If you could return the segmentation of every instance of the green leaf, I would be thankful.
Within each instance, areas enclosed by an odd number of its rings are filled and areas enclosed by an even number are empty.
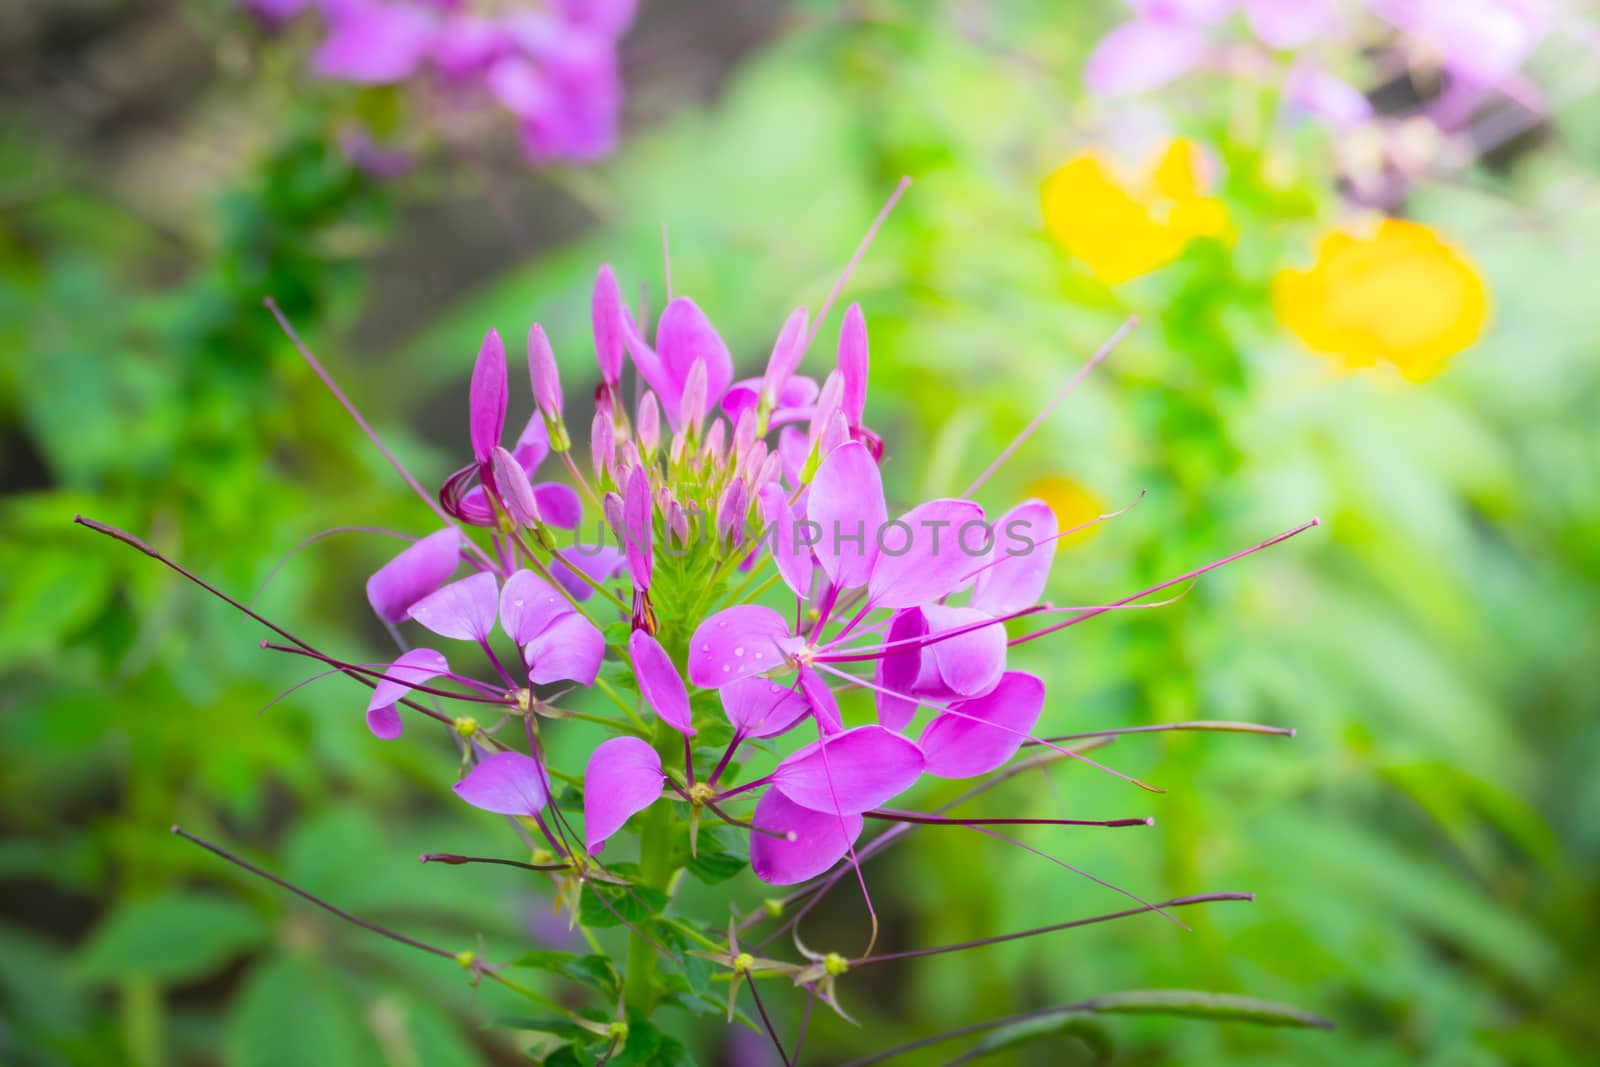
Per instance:
[[[539,950],[520,957],[508,966],[530,969],[564,976],[598,992],[607,1000],[615,999],[620,989],[619,979],[609,959],[598,955],[579,956],[575,954],[551,950]]]
[[[84,980],[100,981],[129,976],[145,976],[170,983],[204,977],[235,955],[266,940],[269,925],[255,912],[237,901],[191,893],[170,892],[132,902],[115,910],[98,926],[73,962],[73,971]]]
[[[323,969],[299,960],[273,959],[254,971],[233,1003],[226,1026],[223,1054],[226,1067],[325,1067],[336,1063],[342,1067],[379,1067],[378,1044],[346,990],[345,983]]]
[[[661,891],[641,886],[609,886],[590,882],[585,885],[580,907],[579,922],[591,928],[606,928],[618,926],[624,921],[636,925],[644,923],[664,909],[668,901],[667,895]]]
[[[991,1031],[972,1051],[972,1059],[1009,1049],[1021,1047],[1048,1036],[1061,1035],[1073,1037],[1083,1042],[1090,1050],[1096,1062],[1103,1062],[1109,1059],[1115,1047],[1109,1033],[1103,1024],[1074,1012],[1023,1021]]]
[[[383,1059],[389,1067],[429,1067],[436,1064],[447,1064],[451,1067],[482,1067],[484,1059],[478,1050],[445,1011],[419,996],[403,994],[381,998],[372,1006],[369,1017],[379,1036]]]
[[[1145,990],[1108,994],[1089,1002],[1092,1011],[1101,1013],[1162,1014],[1246,1022],[1260,1025],[1334,1029],[1333,1022],[1289,1005],[1237,995],[1183,990]]]

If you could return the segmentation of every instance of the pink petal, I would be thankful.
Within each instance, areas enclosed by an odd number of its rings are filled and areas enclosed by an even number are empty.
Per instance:
[[[519,647],[529,642],[559,617],[572,612],[572,607],[550,583],[524,568],[515,572],[506,580],[500,592],[499,607],[499,618],[502,630]]]
[[[1139,19],[1122,24],[1103,37],[1086,62],[1085,81],[1090,91],[1098,95],[1111,96],[1149,91],[1169,83],[1196,65],[1205,50],[1206,40],[1202,30],[1177,22]]]
[[[371,576],[365,586],[369,602],[379,618],[386,622],[398,622],[405,619],[410,608],[419,600],[436,590],[452,576],[459,562],[462,538],[458,528],[451,527],[432,534],[402,551]]]
[[[652,559],[653,515],[649,480],[642,466],[635,466],[627,484],[623,504],[623,538],[630,574],[636,589],[648,589],[652,576]]]
[[[820,729],[824,734],[838,734],[842,729],[842,717],[836,697],[815,669],[803,663],[798,669],[798,679],[802,692],[815,716]]]
[[[566,558],[578,570],[596,582],[605,583],[615,578],[626,569],[626,558],[620,550],[606,545],[578,545],[564,554]],[[580,601],[588,600],[594,593],[590,584],[579,577],[561,561],[552,561],[550,568],[551,575],[571,596]]]
[[[850,427],[859,426],[862,422],[868,387],[869,355],[867,328],[859,304],[852,303],[846,313],[842,324],[837,354],[838,368],[843,378],[844,388],[842,405]]]
[[[729,350],[704,314],[691,299],[680,297],[668,304],[659,319],[655,341],[656,350],[665,372],[680,392],[688,379],[696,360],[704,360],[706,367],[706,400],[711,403],[718,402],[733,380],[733,366]],[[669,414],[677,410],[680,405],[668,403],[666,409]]]
[[[1325,121],[1340,129],[1356,126],[1368,120],[1373,114],[1371,103],[1363,93],[1348,83],[1324,71],[1309,67],[1301,67],[1290,74],[1285,87],[1285,98],[1293,108],[1311,117]]]
[[[787,652],[798,643],[790,634],[788,622],[775,610],[761,605],[747,604],[728,608],[709,617],[697,627],[691,639],[688,672],[689,680],[701,688],[720,688],[742,678],[784,666]]]
[[[576,529],[582,520],[582,503],[577,491],[564,483],[546,482],[532,485],[532,491],[541,521],[547,525],[562,529]]]
[[[625,349],[622,303],[618,284],[610,265],[602,265],[597,274],[591,302],[591,319],[597,362],[605,383],[616,383],[620,378]]]
[[[476,361],[471,380],[469,398],[470,422],[470,439],[475,457],[480,464],[488,462],[492,449],[500,443],[508,400],[506,357],[503,344],[497,330],[491,329],[487,334]]]
[[[913,719],[919,703],[912,698],[922,666],[924,652],[919,646],[901,646],[886,653],[877,660],[875,697],[879,722],[890,729],[901,730]],[[894,615],[883,641],[889,645],[922,637],[929,631],[921,610],[912,609]]]
[[[431,46],[435,29],[434,19],[424,10],[412,5],[361,2],[347,5],[341,14],[334,18],[329,32],[312,59],[312,69],[320,76],[364,84],[388,84],[404,80],[414,74]]]
[[[756,739],[774,737],[784,733],[811,712],[811,704],[796,686],[787,686],[763,677],[744,677],[722,688],[720,694],[725,713],[740,737]]]
[[[549,798],[548,779],[541,764],[532,757],[513,751],[502,751],[483,758],[471,772],[453,787],[457,795],[473,806],[494,813],[521,816],[533,816],[545,807]]]
[[[661,719],[681,733],[692,736],[697,732],[692,725],[692,718],[688,694],[682,678],[666,652],[654,637],[642,630],[634,630],[629,639],[629,649],[641,695]]]
[[[1008,511],[994,525],[994,545],[989,559],[976,578],[969,605],[992,615],[1008,614],[1040,603],[1057,548],[1058,525],[1054,513],[1042,500],[1030,499]]]
[[[397,702],[411,693],[414,686],[425,684],[449,671],[447,660],[441,653],[431,649],[419,647],[405,652],[388,667],[374,688],[367,710],[367,723],[372,732],[381,739],[394,739],[401,735],[403,726],[396,707]]]
[[[496,491],[506,512],[517,526],[524,527],[535,525],[540,517],[537,503],[526,472],[510,452],[497,444],[490,451],[490,467]]]
[[[935,716],[923,731],[920,742],[927,761],[927,773],[944,778],[965,778],[987,773],[1006,763],[1027,739],[1042,711],[1045,689],[1041,679],[1023,672],[1009,672],[1003,676],[998,686],[986,696],[951,706],[951,710]]]
[[[981,538],[975,541],[967,527],[984,527],[983,509],[971,501],[947,499],[927,502],[916,507],[881,531],[877,556],[868,583],[870,601],[877,607],[895,609],[929,603],[951,593],[987,556],[975,553],[968,547],[982,544]],[[865,450],[861,445],[848,446]]]
[[[530,684],[541,685],[562,681],[574,681],[586,686],[593,686],[605,653],[605,640],[598,628],[585,617],[572,610],[558,617],[522,648]]]
[[[810,313],[804,308],[797,308],[785,322],[774,344],[764,376],[760,381],[760,390],[776,404],[784,389],[803,357]]]
[[[1004,625],[995,622],[985,626],[980,625],[958,636],[931,643],[925,648],[946,688],[963,697],[972,697],[991,691],[999,681],[1005,669],[1008,636]],[[932,634],[938,634],[981,623],[991,617],[979,610],[930,604],[921,609]]]
[[[1295,49],[1307,44],[1332,28],[1337,13],[1332,0],[1245,0],[1245,14],[1251,30],[1261,42],[1271,48],[1284,50]]]
[[[410,618],[437,634],[460,640],[485,641],[495,623],[499,598],[498,586],[494,574],[481,572],[445,586],[414,604],[408,614]]]
[[[796,544],[802,532],[797,519],[788,501],[788,495],[779,484],[768,484],[758,493],[762,518],[769,528],[763,540],[769,546],[776,566],[785,584],[801,599],[806,599],[811,588],[814,565],[810,548]]]
[[[874,724],[851,729],[804,747],[783,761],[772,775],[773,785],[795,803],[816,811],[856,814],[871,810],[913,785],[924,769],[924,757],[917,745],[895,732]]]
[[[805,881],[824,873],[846,854],[863,829],[864,821],[861,815],[816,812],[797,805],[775,789],[768,789],[758,802],[753,815],[753,825],[767,833],[752,833],[750,839],[751,866],[758,878],[770,885],[788,885]]]
[[[649,744],[637,737],[621,736],[605,741],[595,748],[588,761],[584,777],[584,825],[586,850],[596,855],[603,847],[607,839],[619,830],[631,816],[643,810],[659,798],[663,790],[664,777],[659,756]]]
[[[837,448],[821,462],[811,485],[807,503],[807,517],[821,527],[815,553],[820,565],[833,584],[848,589],[866,585],[877,557],[877,540],[887,520],[881,477],[875,462],[865,446],[852,441]]]
[[[536,411],[528,420],[512,452],[519,463],[531,478],[549,453],[549,445],[548,432],[542,417]]]

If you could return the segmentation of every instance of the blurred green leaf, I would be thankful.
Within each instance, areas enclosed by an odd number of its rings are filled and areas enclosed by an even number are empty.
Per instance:
[[[232,1006],[227,1021],[223,1050],[224,1063],[229,1067],[382,1067],[377,1040],[365,1024],[344,979],[308,962],[284,958],[270,960],[253,971]]]
[[[238,953],[264,942],[270,927],[255,911],[236,901],[226,898],[173,891],[127,903],[103,920],[73,960],[73,971],[85,980],[102,981],[129,976],[142,976],[175,983],[205,976]]]

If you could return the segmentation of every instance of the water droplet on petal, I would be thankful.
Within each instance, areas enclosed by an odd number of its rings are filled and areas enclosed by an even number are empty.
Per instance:
[[[723,672],[727,673],[731,671],[731,665],[725,663],[722,667]]]
[[[746,651],[741,647],[737,647],[734,651],[734,655],[738,657],[743,657]]]

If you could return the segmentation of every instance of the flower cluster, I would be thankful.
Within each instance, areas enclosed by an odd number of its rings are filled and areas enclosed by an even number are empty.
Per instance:
[[[510,112],[519,126],[525,153],[531,160],[593,160],[609,154],[615,146],[622,97],[616,45],[633,20],[635,0],[565,0],[545,5],[497,5],[480,13],[464,0],[247,0],[247,7],[269,24],[277,24],[315,7],[327,30],[313,57],[312,70],[317,76],[364,85],[388,85],[424,79],[436,106],[452,113],[493,103]]]

